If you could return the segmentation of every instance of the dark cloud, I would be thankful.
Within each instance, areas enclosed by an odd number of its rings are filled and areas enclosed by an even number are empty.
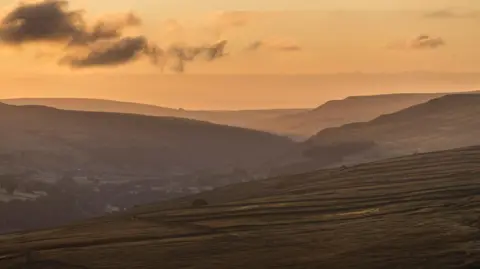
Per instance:
[[[425,14],[424,17],[434,19],[447,19],[466,18],[480,18],[480,12],[478,11],[467,10],[449,9],[442,9]]]
[[[24,3],[15,8],[2,19],[0,25],[0,41],[5,44],[12,45],[19,45],[27,43],[42,42],[55,42],[66,43],[72,45],[85,45],[96,42],[100,40],[106,40],[121,37],[124,28],[140,24],[140,19],[133,14],[130,13],[120,18],[102,20],[95,23],[93,27],[89,28],[83,16],[83,11],[75,10],[72,11],[68,9],[68,2],[60,0],[45,0],[41,2],[31,3]]]
[[[277,50],[282,51],[298,51],[302,49],[299,45],[296,44],[291,42],[279,41],[258,40],[250,44],[246,49],[252,51],[254,51],[262,49]]]
[[[67,11],[68,2],[64,1],[45,1],[36,3],[22,4],[9,13],[2,19],[0,27],[0,38],[3,43],[12,44],[20,44],[29,42],[48,41],[63,41],[68,40],[82,33],[85,26],[81,11]]]
[[[200,46],[181,46],[177,45],[170,47],[167,51],[168,57],[174,61],[174,63],[171,68],[174,72],[184,72],[186,63],[194,61],[202,58],[208,61],[213,61],[226,56],[225,50],[228,42],[225,40],[221,41],[213,44]]]
[[[26,44],[34,45],[43,42],[54,43],[62,45],[58,55],[60,65],[68,65],[74,68],[85,68],[103,66],[116,66],[130,63],[140,58],[148,58],[152,64],[163,68],[168,61],[173,61],[172,71],[184,72],[187,62],[192,62],[198,60],[214,61],[225,56],[226,40],[207,45],[179,46],[174,46],[164,50],[153,44],[146,36],[125,37],[124,30],[128,27],[141,25],[141,19],[132,13],[125,14],[120,16],[108,16],[91,24],[87,23],[83,11],[69,9],[69,2],[65,0],[44,0],[34,3],[22,3],[5,15],[0,21],[0,45],[19,46]],[[242,25],[246,15],[242,13],[230,13],[223,15],[222,23],[234,25]]]
[[[98,66],[113,66],[125,64],[133,61],[142,56],[148,56],[154,64],[158,64],[158,58],[162,56],[162,51],[155,47],[151,47],[148,43],[148,41],[145,37],[142,36],[138,37],[126,37],[100,48],[91,50],[86,56],[82,57],[68,56],[61,60],[61,64],[68,64],[75,68],[82,68]]]

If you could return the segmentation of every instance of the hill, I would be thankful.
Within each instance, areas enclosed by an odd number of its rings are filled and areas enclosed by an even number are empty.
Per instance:
[[[194,119],[220,124],[265,131],[291,137],[297,140],[304,140],[324,129],[332,127],[338,127],[349,123],[369,121],[383,114],[393,113],[408,107],[445,95],[445,94],[422,94],[393,94],[366,96],[353,96],[340,100],[332,100],[314,109],[295,109],[261,110],[217,111],[196,111],[166,108],[149,105],[105,100],[73,98],[28,98],[1,100],[5,103],[16,105],[42,105],[61,109],[85,111],[93,111],[116,112],[158,116],[167,116]]]
[[[65,169],[89,168],[95,170],[103,169],[153,171],[164,174],[178,170],[213,169],[237,166],[241,168],[252,168],[262,161],[278,154],[293,144],[289,139],[262,132],[225,126],[185,119],[96,112],[82,112],[61,110],[39,106],[22,106],[0,105],[0,125],[2,129],[0,145],[3,154],[24,152],[26,162],[31,157],[38,161],[28,165],[32,168],[54,168],[61,167]],[[46,155],[59,162],[46,164]]]
[[[155,116],[163,116],[185,118],[210,122],[225,125],[267,131],[271,131],[262,127],[265,121],[281,116],[303,112],[309,109],[286,109],[254,110],[220,111],[202,111],[178,109],[166,108],[152,105],[97,99],[73,98],[20,98],[18,99],[5,99],[0,101],[7,104],[16,105],[41,105],[60,109],[82,111],[105,112],[122,113],[137,114]]]
[[[391,114],[383,115],[369,122],[348,124],[337,128],[324,129],[308,140],[305,144],[308,156],[319,159],[337,157],[338,161],[348,162],[349,161],[356,162],[360,159],[376,159],[407,154],[454,148],[480,144],[480,123],[477,119],[480,114],[480,94],[457,94],[441,97]]]
[[[0,268],[21,268],[22,253],[29,249],[30,266],[69,264],[91,269],[126,268],[269,268],[366,268],[370,269],[393,268],[451,268],[466,269],[480,266],[480,252],[478,246],[480,208],[478,176],[480,172],[480,146],[432,153],[412,155],[344,168],[339,168],[240,184],[182,199],[138,208],[132,211],[55,229],[0,236]],[[191,202],[198,198],[204,198],[210,205],[199,207],[190,207]]]
[[[353,96],[340,100],[332,100],[312,110],[280,116],[270,121],[265,123],[263,128],[272,132],[281,133],[292,137],[307,138],[326,128],[337,127],[347,124],[357,122],[363,122],[372,120],[380,115],[392,113],[445,95],[445,93],[437,93],[433,94],[421,93],[419,94],[391,94],[367,96]]]
[[[61,110],[39,106],[16,106],[0,104],[0,204],[0,232],[45,227],[62,224],[66,222],[100,215],[112,210],[116,211],[135,205],[194,193],[237,182],[247,181],[264,175],[259,165],[295,146],[289,139],[262,132],[185,119],[98,112],[84,112]]]
[[[441,150],[480,144],[480,124],[476,119],[480,113],[480,95],[473,93],[469,94],[457,94],[447,95],[389,114],[382,115],[370,121],[347,124],[342,126],[324,129],[303,143],[296,149],[270,163],[271,175],[294,174],[322,167],[328,167],[353,164],[409,154]]]

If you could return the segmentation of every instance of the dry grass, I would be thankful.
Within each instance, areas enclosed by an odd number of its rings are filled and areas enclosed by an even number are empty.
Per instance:
[[[125,215],[112,216],[52,230],[0,236],[0,256],[18,253],[26,249],[34,249],[38,260],[52,260],[85,266],[91,269],[219,268],[477,268],[480,260],[480,147],[403,157],[336,170],[329,170],[236,185],[196,196],[137,209]],[[188,203],[199,197],[206,199],[211,206],[192,209]],[[0,261],[0,268],[6,268],[16,260]]]

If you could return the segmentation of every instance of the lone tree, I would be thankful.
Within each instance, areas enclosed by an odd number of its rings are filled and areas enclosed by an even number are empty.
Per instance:
[[[202,199],[197,199],[193,201],[192,204],[193,207],[198,207],[207,206],[208,204],[206,200]]]

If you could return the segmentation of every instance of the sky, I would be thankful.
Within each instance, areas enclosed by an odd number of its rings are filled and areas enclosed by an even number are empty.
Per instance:
[[[330,99],[342,98],[346,96],[398,92],[453,91],[476,90],[479,85],[476,73],[480,73],[480,33],[477,29],[480,24],[480,0],[340,0],[334,1],[312,0],[206,0],[202,1],[192,0],[70,0],[67,10],[83,10],[82,17],[90,28],[101,20],[116,18],[131,12],[142,22],[119,29],[120,35],[97,43],[92,42],[80,48],[71,48],[57,40],[38,39],[19,42],[4,23],[0,35],[0,77],[6,86],[0,89],[0,98],[21,97],[86,97],[150,103],[164,106],[197,109],[226,109],[292,107],[311,107]],[[97,56],[123,37],[139,37],[143,39],[128,40],[137,45],[136,57],[115,61],[110,54],[95,58],[86,56]],[[4,19],[19,5],[17,1],[0,0]],[[193,60],[184,58],[193,48],[204,53]],[[152,54],[158,56],[154,65]],[[224,48],[218,45],[225,39]],[[424,72],[437,73],[433,77]],[[413,72],[415,76],[401,74]],[[390,74],[400,74],[393,79]],[[364,78],[357,74],[368,74]]]

